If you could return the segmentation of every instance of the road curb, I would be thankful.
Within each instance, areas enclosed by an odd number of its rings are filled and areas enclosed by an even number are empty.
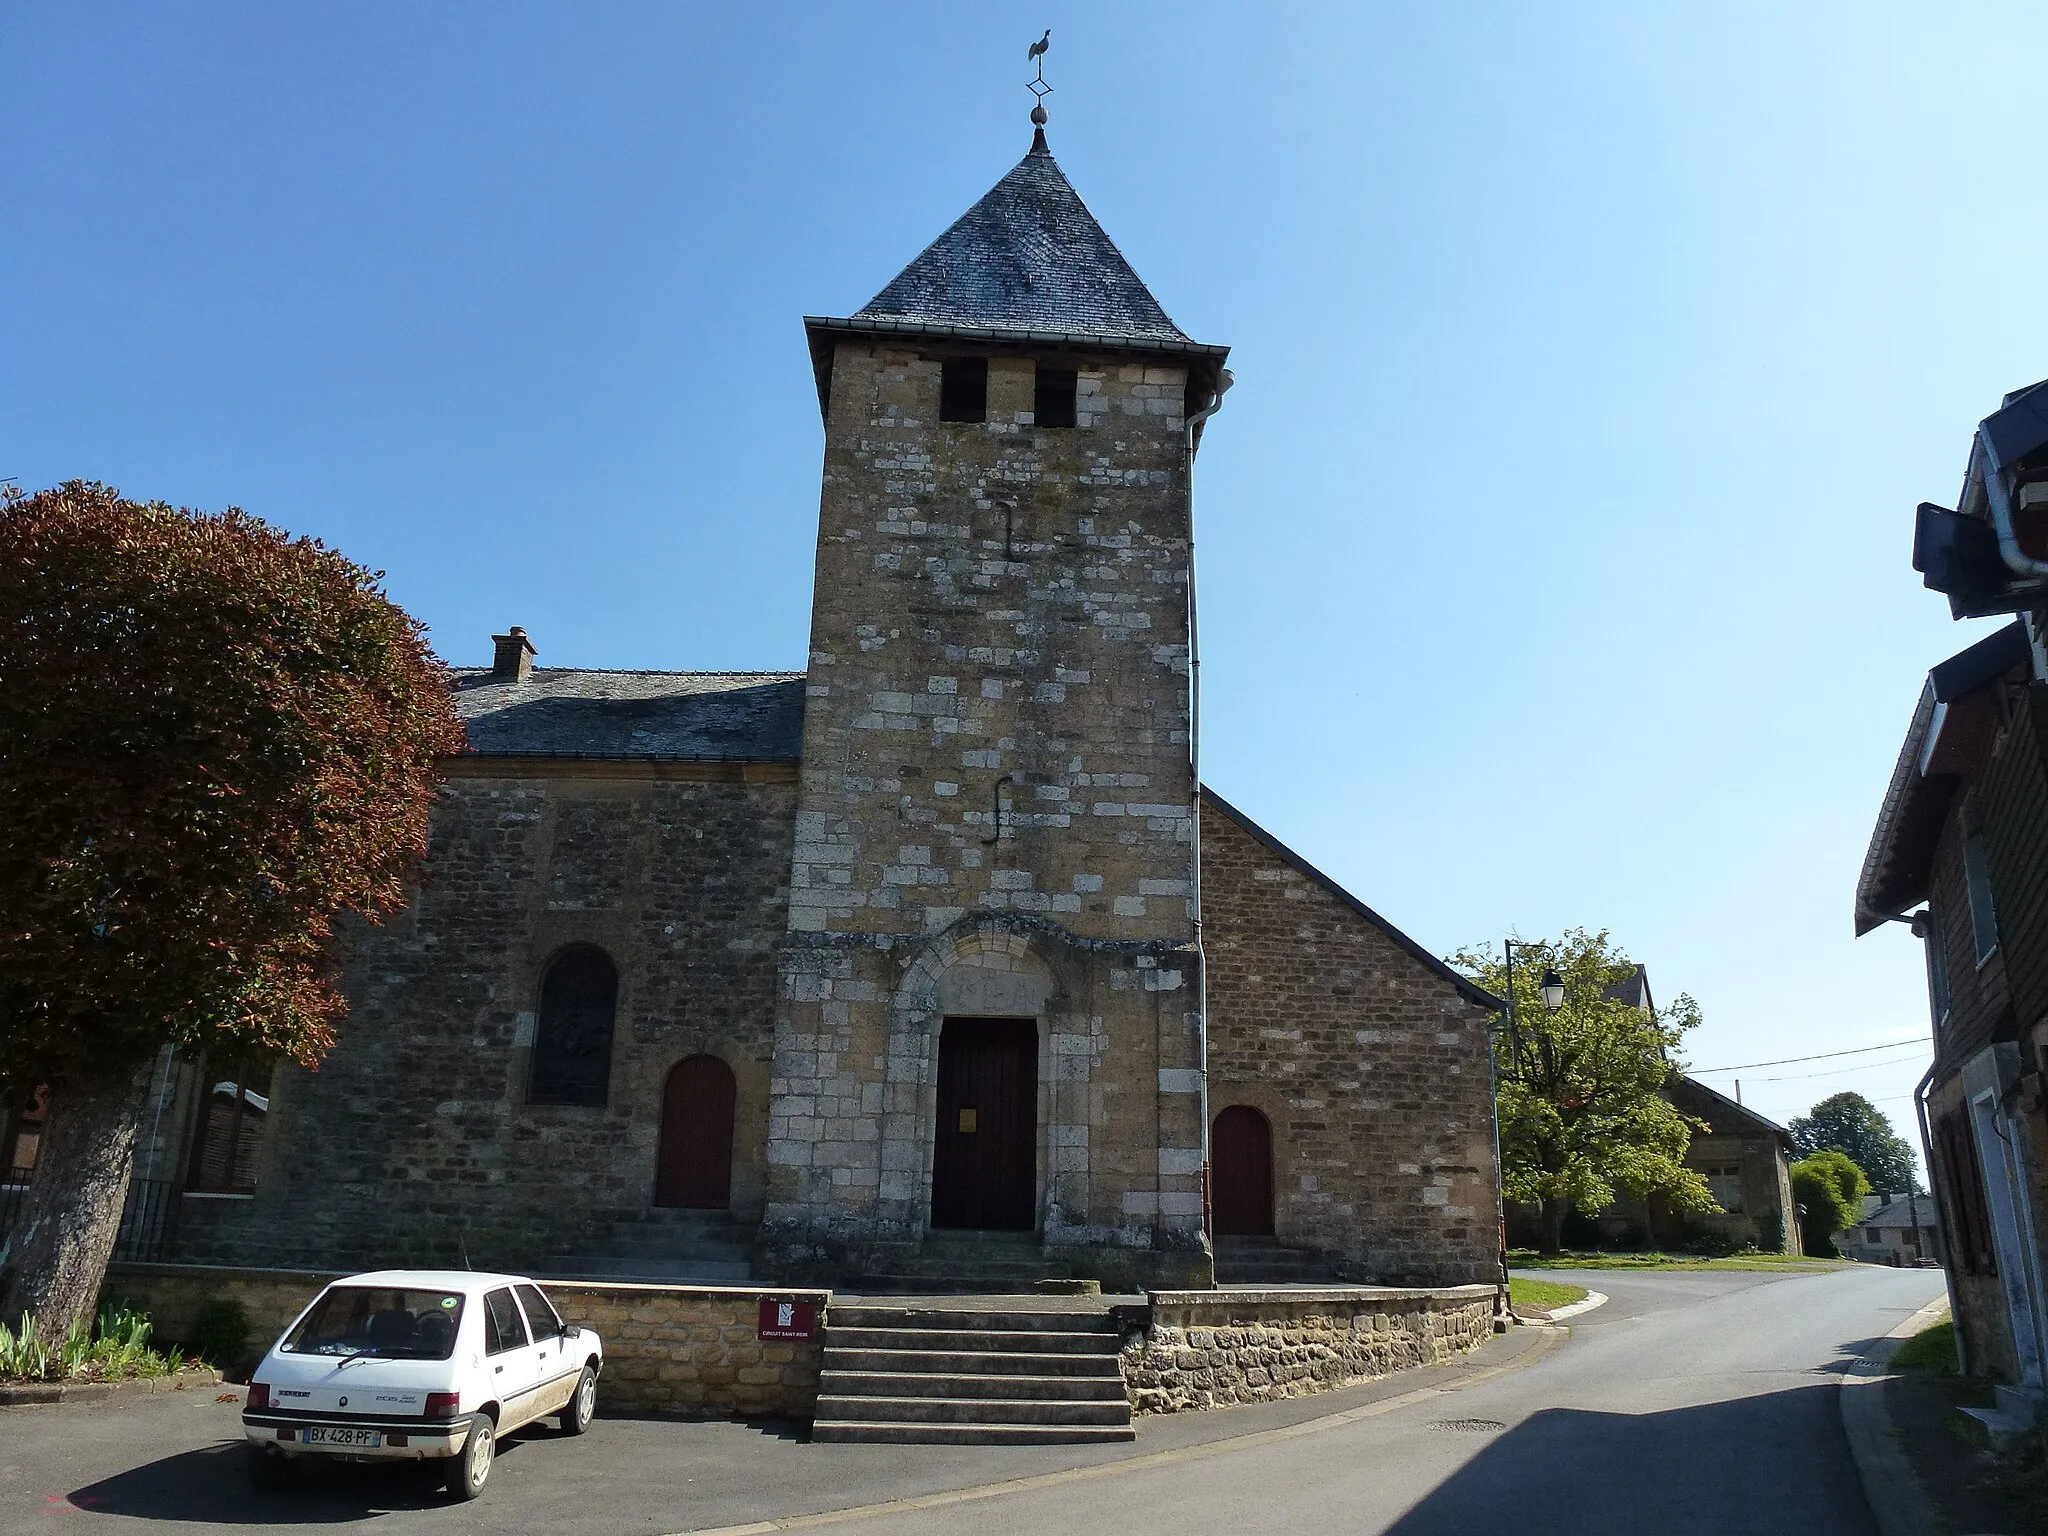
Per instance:
[[[1580,1301],[1552,1311],[1528,1315],[1516,1314],[1523,1322],[1538,1325],[1552,1325],[1564,1322],[1606,1304],[1610,1298],[1605,1293],[1589,1290],[1588,1295]]]
[[[129,1378],[113,1382],[71,1382],[17,1383],[0,1385],[0,1408],[51,1405],[186,1390],[190,1387],[217,1385],[222,1377],[211,1368],[176,1372],[166,1376]]]
[[[1571,1335],[1569,1328],[1563,1328],[1510,1359],[1440,1385],[1427,1386],[1370,1404],[1271,1429],[1123,1457],[1101,1463],[884,1502],[712,1527],[692,1527],[670,1536],[758,1536],[892,1516],[997,1498],[1047,1487],[1101,1479],[1193,1460],[1200,1460],[1320,1433],[1451,1394],[1536,1364]]]
[[[1935,1322],[1948,1311],[1949,1303],[1944,1297],[1916,1311],[1849,1366],[1838,1389],[1842,1422],[1868,1505],[1883,1536],[1936,1536],[1943,1530],[1933,1505],[1899,1444],[1885,1401],[1884,1385],[1889,1361],[1902,1342]]]

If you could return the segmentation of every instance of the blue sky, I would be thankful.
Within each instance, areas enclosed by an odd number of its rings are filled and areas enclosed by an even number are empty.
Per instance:
[[[1600,925],[1707,1014],[1690,1054],[1702,1068],[1925,1037],[1918,946],[1901,930],[1850,939],[1851,887],[1923,672],[1989,626],[1952,624],[1907,564],[1913,503],[1953,497],[1973,422],[2048,367],[2038,269],[2048,208],[2036,193],[2042,13],[2019,6],[964,6],[67,5],[1,13],[0,472],[32,487],[79,475],[204,508],[236,503],[379,567],[453,663],[484,661],[491,631],[524,622],[547,663],[668,669],[801,666],[821,437],[799,316],[853,311],[1002,174],[1028,145],[1025,45],[1051,25],[1052,144],[1068,174],[1184,330],[1231,346],[1239,383],[1206,439],[1199,482],[1207,777],[1433,950]],[[1747,1101],[1780,1118],[1853,1086],[1905,1121],[1923,1052],[1743,1072]]]

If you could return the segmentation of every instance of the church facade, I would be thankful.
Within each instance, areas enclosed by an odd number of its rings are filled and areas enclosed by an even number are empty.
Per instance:
[[[1487,1020],[1499,1006],[1196,780],[1192,480],[1199,443],[1228,386],[1224,350],[1180,333],[1066,180],[1040,135],[1028,155],[876,298],[849,318],[806,321],[825,432],[809,664],[800,675],[616,672],[544,667],[523,630],[496,637],[494,665],[452,674],[469,748],[450,762],[416,899],[388,925],[347,935],[342,1041],[317,1071],[189,1061],[164,1077],[145,1163],[179,1183],[175,1256],[197,1261],[327,1268],[463,1260],[542,1273],[854,1281],[975,1274],[1095,1276],[1110,1287],[1205,1285],[1278,1262],[1341,1279],[1449,1284],[1493,1277],[1497,1212]]]

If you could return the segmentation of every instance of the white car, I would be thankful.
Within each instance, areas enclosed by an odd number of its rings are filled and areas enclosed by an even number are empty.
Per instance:
[[[250,1378],[243,1415],[251,1479],[264,1486],[280,1483],[298,1458],[448,1460],[447,1487],[460,1499],[475,1499],[488,1479],[496,1439],[547,1415],[556,1415],[565,1434],[583,1434],[593,1415],[603,1347],[596,1332],[563,1322],[537,1284],[523,1277],[466,1272],[380,1271],[333,1282],[287,1329]]]

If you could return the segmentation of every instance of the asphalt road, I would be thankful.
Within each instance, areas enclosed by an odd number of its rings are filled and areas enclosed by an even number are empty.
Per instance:
[[[1939,1274],[1860,1267],[1828,1274],[1697,1272],[1569,1276],[1610,1294],[1611,1303],[1578,1319],[1568,1342],[1531,1328],[1492,1343],[1474,1361],[1288,1404],[1143,1421],[1135,1446],[1036,1449],[809,1446],[793,1426],[602,1419],[579,1441],[536,1428],[506,1442],[483,1499],[458,1506],[406,1469],[332,1469],[283,1494],[257,1494],[240,1476],[238,1406],[206,1393],[167,1394],[109,1404],[0,1410],[0,1532],[276,1531],[375,1525],[387,1532],[551,1532],[646,1536],[826,1513],[825,1529],[850,1535],[957,1533],[964,1523],[1019,1533],[1391,1533],[1396,1536],[1689,1533],[1875,1533],[1840,1428],[1835,1375],[1843,1363],[1941,1291]]]

